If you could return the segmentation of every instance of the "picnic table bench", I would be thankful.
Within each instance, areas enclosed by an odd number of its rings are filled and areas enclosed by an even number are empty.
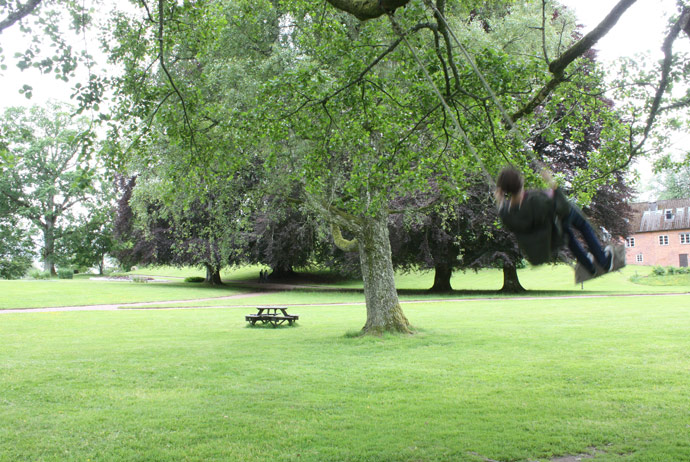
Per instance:
[[[295,321],[299,319],[299,315],[291,315],[287,313],[287,307],[273,306],[258,306],[256,314],[250,314],[245,316],[245,320],[254,326],[259,321],[265,324],[271,323],[275,327],[287,321],[290,326]]]

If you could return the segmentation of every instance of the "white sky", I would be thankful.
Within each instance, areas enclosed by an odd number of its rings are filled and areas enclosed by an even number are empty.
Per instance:
[[[4,71],[0,70],[0,88],[2,88],[2,97],[0,101],[0,110],[13,106],[28,106],[43,103],[50,99],[69,102],[72,88],[75,83],[79,81],[83,82],[87,81],[88,71],[82,68],[78,68],[76,78],[66,83],[56,79],[54,73],[43,75],[36,69],[21,71],[16,67],[15,53],[24,53],[29,38],[21,35],[17,23],[0,34],[0,45],[3,49],[4,63],[8,68]],[[79,35],[72,34],[69,41],[77,53],[84,50],[93,55],[97,55],[99,51],[99,43],[97,31],[91,30]],[[33,87],[33,95],[31,99],[27,99],[24,95],[19,94],[19,90],[25,83]],[[109,11],[115,4],[116,0],[105,0],[100,10]],[[50,47],[45,43],[41,49],[47,53]],[[63,31],[67,31],[69,27],[62,27]]]
[[[598,56],[604,62],[610,62],[621,56],[631,56],[641,52],[649,52],[655,61],[662,56],[660,48],[665,32],[666,19],[676,11],[675,0],[638,0],[622,17],[616,25],[595,47],[599,51]],[[15,51],[20,51],[25,40],[18,32],[17,28],[13,27],[0,35],[0,45],[4,49],[5,59],[8,69],[0,72],[0,87],[3,91],[0,100],[0,110],[13,105],[22,105],[39,104],[51,98],[68,101],[72,83],[66,84],[55,80],[53,75],[42,76],[35,70],[21,72],[15,69],[13,55]],[[582,32],[587,33],[609,13],[618,0],[559,0],[574,11],[580,23],[584,25]],[[75,47],[88,47],[91,53],[95,53],[97,48],[97,34],[93,30],[90,36],[77,38],[78,43]],[[34,96],[30,101],[16,91],[25,83],[32,85],[34,89]],[[116,4],[115,0],[102,2],[100,9],[107,12]],[[690,144],[690,137],[678,138],[677,145],[682,146]],[[646,174],[642,181],[649,182],[649,174]],[[649,167],[645,166],[642,170],[649,173]],[[690,41],[686,41],[690,47]]]
[[[654,57],[659,58],[663,55],[660,50],[667,18],[676,11],[675,0],[639,0],[629,8],[614,27],[595,47],[599,50],[599,58],[604,61],[611,61],[621,56],[632,56],[639,52],[651,51]],[[560,2],[574,11],[580,23],[586,26],[582,32],[586,33],[602,20],[620,0],[560,0]]]

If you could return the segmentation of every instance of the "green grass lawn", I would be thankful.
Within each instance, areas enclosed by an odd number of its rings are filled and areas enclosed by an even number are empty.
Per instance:
[[[680,293],[690,292],[690,280],[676,280],[677,284],[654,284],[654,277],[649,276],[652,267],[630,267],[588,282],[582,287],[573,283],[573,269],[564,265],[522,269],[518,274],[523,286],[529,291],[517,296],[529,297],[538,296],[569,296],[623,294]],[[514,297],[514,294],[502,294],[494,292],[502,286],[502,272],[498,270],[485,270],[477,272],[459,273],[453,276],[452,284],[456,291],[443,294],[426,293],[426,291],[433,283],[433,272],[397,274],[396,283],[401,301],[422,300],[436,300],[466,298],[497,298]],[[288,305],[343,303],[362,304],[364,300],[361,281],[348,281],[341,283],[324,285],[337,291],[313,290],[295,290],[287,292],[270,292],[249,298],[230,300],[224,299],[157,304],[152,307],[229,306],[249,306],[279,304]]]
[[[161,301],[157,307],[214,306],[272,304],[337,303],[361,303],[364,299],[361,291],[362,281],[331,282],[321,285],[336,291],[315,290],[277,293],[270,291],[256,297],[233,300],[221,299],[228,296],[264,290],[266,286],[244,287],[242,281],[256,282],[259,267],[227,269],[223,276],[228,283],[222,287],[213,287],[176,280],[166,283],[141,283],[91,280],[83,276],[72,280],[44,280],[0,281],[0,309],[50,307]],[[526,296],[547,295],[629,294],[634,293],[690,292],[690,276],[682,275],[658,277],[650,276],[651,267],[626,267],[621,271],[590,281],[582,287],[573,284],[573,270],[567,265],[531,267],[519,271],[520,280],[527,291]],[[449,299],[472,297],[497,297],[496,291],[502,286],[502,272],[498,270],[483,270],[478,272],[459,272],[454,275],[452,284],[456,291],[448,294],[427,294],[426,290],[433,284],[433,272],[419,272],[396,275],[396,283],[402,300]],[[151,275],[160,278],[171,277],[176,278],[202,274],[200,269],[160,267],[139,269],[133,273]],[[218,300],[200,302],[195,300],[214,297]],[[191,300],[183,303],[164,303],[164,301]]]
[[[690,369],[690,312],[687,295],[660,296],[525,300],[478,300],[404,305],[405,313],[418,331],[417,335],[358,338],[346,334],[360,330],[366,317],[362,306],[305,306],[292,310],[300,315],[298,326],[280,328],[246,327],[246,308],[3,314],[0,324],[0,461],[213,461],[547,461],[556,456],[598,450],[596,461],[690,461],[690,389],[687,382]]]
[[[217,288],[198,284],[178,282],[172,283],[153,283],[109,282],[84,279],[62,280],[55,279],[51,280],[28,280],[12,281],[0,280],[0,309],[26,308],[119,303],[127,303],[147,301],[181,300],[228,296],[248,292],[244,288],[225,286]]]

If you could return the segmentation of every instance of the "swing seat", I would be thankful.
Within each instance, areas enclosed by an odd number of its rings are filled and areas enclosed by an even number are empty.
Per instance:
[[[578,284],[582,283],[588,280],[596,278],[613,271],[619,270],[626,265],[625,258],[625,247],[622,245],[612,245],[613,253],[613,266],[611,271],[604,270],[599,264],[595,262],[596,273],[592,274],[583,266],[579,262],[575,268],[575,283]]]

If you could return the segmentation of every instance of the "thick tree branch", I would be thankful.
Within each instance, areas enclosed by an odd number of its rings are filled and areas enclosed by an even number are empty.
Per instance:
[[[659,112],[663,112],[671,110],[674,110],[690,106],[690,98],[686,98],[676,102],[663,107],[659,107]]]
[[[511,121],[513,123],[526,115],[531,114],[536,107],[540,106],[558,85],[565,80],[565,70],[569,64],[589,50],[594,45],[613,28],[622,15],[637,0],[621,0],[601,22],[596,27],[568,49],[557,59],[553,61],[549,64],[549,70],[553,77],[549,82],[541,88],[538,92],[524,107],[520,109],[511,116]]]
[[[402,36],[391,43],[387,49],[385,50],[378,56],[363,70],[360,73],[357,77],[346,85],[338,89],[329,95],[322,99],[319,103],[324,103],[351,87],[361,82],[370,71],[384,58],[399,46],[403,39]],[[416,32],[427,27],[433,31],[437,29],[433,24],[423,23],[424,24],[419,24],[410,29],[410,32]]]
[[[150,22],[155,24],[156,21],[154,19],[151,13],[151,11],[148,5],[145,0],[140,0],[140,2],[144,8],[147,14],[148,19]]]
[[[24,5],[19,7],[19,9],[9,14],[4,20],[0,21],[0,33],[33,12],[41,2],[41,0],[30,0]]]
[[[688,104],[688,100],[686,99],[665,107],[661,107],[661,102],[669,83],[669,78],[673,61],[673,44],[678,37],[681,31],[683,31],[690,36],[690,8],[684,7],[680,17],[671,28],[665,39],[661,48],[664,54],[664,58],[661,65],[661,74],[645,125],[642,135],[642,139],[635,144],[633,143],[634,135],[631,123],[630,144],[630,151],[626,161],[609,171],[595,177],[590,181],[595,181],[627,167],[640,152],[649,137],[656,118],[659,113],[667,110],[680,108]]]
[[[530,114],[539,106],[544,103],[553,90],[566,79],[562,73],[561,74],[553,78],[543,87],[537,93],[526,105],[511,116],[510,117],[511,125],[526,115]]]
[[[325,217],[330,222],[341,228],[344,228],[356,235],[361,233],[361,220],[356,217],[321,200],[316,198],[309,194],[305,194],[305,201],[310,208]]]
[[[171,75],[166,66],[164,56],[165,58],[164,51],[164,14],[163,10],[164,4],[164,0],[159,0],[159,16],[158,33],[160,65],[166,76],[173,90],[177,95],[180,101],[182,107],[184,122],[190,134],[191,145],[195,146],[194,137],[194,133],[189,118],[185,101],[183,96],[177,87]]]
[[[459,71],[455,62],[449,29],[444,17],[445,5],[445,0],[437,0],[437,3],[434,9],[434,15],[436,19],[438,32],[443,36],[445,45],[448,63],[452,71],[456,86],[455,84],[456,89],[460,89],[461,87]],[[443,68],[446,80],[447,94],[450,95],[451,89],[446,69],[446,64],[442,56],[437,38],[435,36],[435,43],[436,51],[439,61],[443,64]]]
[[[669,83],[669,77],[673,60],[673,44],[680,33],[688,28],[690,23],[690,8],[685,7],[678,21],[672,27],[665,39],[661,48],[664,54],[664,57],[661,68],[661,76],[650,110],[646,123],[642,138],[638,144],[634,149],[635,152],[641,149],[653,127],[654,121],[660,110],[661,101]]]
[[[31,205],[27,202],[21,199],[13,194],[9,191],[2,191],[4,197],[5,197],[12,203],[17,206],[27,209],[27,210],[31,208]],[[31,214],[30,218],[33,219],[35,215]]]
[[[604,36],[609,32],[629,7],[637,1],[635,0],[621,0],[602,21],[602,22],[567,50],[557,59],[551,62],[549,66],[549,70],[552,74],[557,75],[564,72],[566,67],[576,59],[581,56],[593,46]]]
[[[546,46],[546,0],[542,0],[542,24],[541,28],[542,42],[542,49],[545,60],[548,64],[549,60],[548,52]]]
[[[331,223],[331,227],[334,243],[338,248],[346,252],[352,252],[358,250],[358,242],[356,238],[352,240],[348,240],[343,237],[340,228],[337,224]]]
[[[406,5],[411,0],[325,0],[331,5],[340,10],[351,14],[362,21],[377,18],[385,14],[390,11],[393,11],[397,8]]]

